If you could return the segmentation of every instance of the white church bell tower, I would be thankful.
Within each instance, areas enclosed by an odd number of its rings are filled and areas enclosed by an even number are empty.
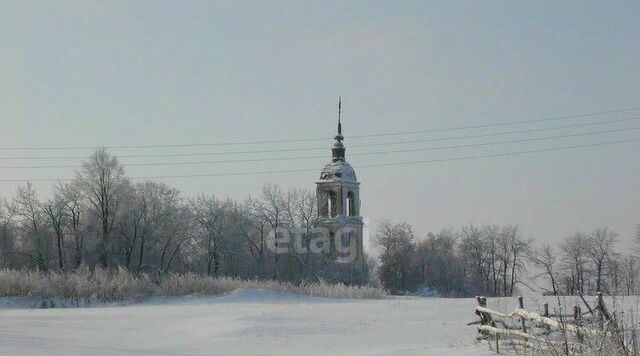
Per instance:
[[[331,241],[331,250],[336,252],[336,259],[345,263],[350,263],[358,261],[363,257],[363,221],[360,215],[360,199],[359,188],[360,184],[357,180],[353,167],[345,160],[345,148],[343,141],[341,122],[341,100],[339,100],[337,133],[332,151],[332,160],[323,169],[317,182],[317,195],[319,218],[318,226],[326,228],[329,232]]]

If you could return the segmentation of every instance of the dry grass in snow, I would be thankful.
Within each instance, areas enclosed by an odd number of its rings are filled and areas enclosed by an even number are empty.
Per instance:
[[[145,273],[132,273],[123,268],[115,270],[81,268],[72,272],[63,273],[0,269],[0,297],[19,297],[61,299],[90,302],[111,302],[140,299],[157,296],[182,296],[195,294],[206,295],[218,295],[228,293],[236,289],[251,288],[267,289],[303,295],[334,298],[373,299],[383,298],[386,294],[382,289],[366,286],[360,287],[320,282],[295,285],[290,283],[260,280],[244,280],[228,277],[207,277],[190,273],[184,274],[172,274],[153,280]]]

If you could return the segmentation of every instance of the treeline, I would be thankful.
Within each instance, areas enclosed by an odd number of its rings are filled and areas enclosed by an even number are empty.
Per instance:
[[[418,293],[453,297],[481,295],[494,296],[511,296],[519,290],[541,287],[545,293],[556,295],[592,294],[598,291],[610,294],[636,294],[640,292],[639,267],[639,254],[617,252],[618,235],[609,228],[600,228],[590,233],[579,232],[569,236],[557,246],[535,247],[530,239],[525,239],[516,226],[468,226],[457,229],[445,229],[437,233],[429,233],[425,238],[416,239],[411,226],[405,223],[394,224],[385,222],[380,225],[376,237],[381,251],[379,272],[382,285],[394,293]],[[640,241],[640,224],[637,229],[636,244]]]
[[[577,232],[567,237],[557,246],[548,245],[534,250],[531,254],[530,259],[540,272],[535,276],[546,280],[548,294],[565,294],[569,295],[584,294],[592,294],[598,291],[609,294],[624,295],[632,295],[640,293],[640,254],[638,254],[640,243],[640,223],[636,229],[636,235],[634,241],[635,248],[626,253],[619,252],[619,237],[616,232],[606,227],[599,228],[589,233]]]
[[[510,296],[533,282],[550,294],[591,294],[597,291],[613,294],[636,294],[640,292],[640,253],[618,253],[618,235],[609,228],[601,228],[589,233],[577,232],[555,246],[537,247],[514,226],[467,226],[457,229],[446,229],[417,238],[409,224],[384,222],[378,226],[375,238],[380,252],[378,262],[366,258],[349,266],[335,262],[335,256],[306,249],[292,248],[283,253],[274,253],[277,233],[281,228],[292,232],[299,240],[294,245],[308,246],[312,243],[318,216],[315,191],[299,189],[285,191],[276,185],[265,185],[259,197],[249,197],[242,202],[205,195],[186,197],[177,190],[165,184],[151,181],[132,182],[114,156],[100,148],[86,159],[73,180],[56,185],[50,199],[43,200],[30,182],[19,186],[13,198],[0,200],[0,268],[67,272],[81,267],[122,268],[159,276],[171,272],[191,272],[203,275],[266,279],[292,282],[341,281],[351,284],[363,284],[380,281],[385,288],[394,293],[416,293],[446,296]],[[635,244],[640,247],[640,225]]]
[[[276,185],[266,185],[259,196],[240,202],[229,199],[221,200],[212,195],[201,195],[191,198],[185,197],[177,190],[165,184],[151,181],[133,182],[126,177],[124,169],[115,157],[101,148],[85,160],[73,180],[56,186],[51,199],[43,201],[30,183],[19,186],[14,197],[0,202],[0,268],[29,268],[44,271],[70,271],[82,266],[110,268],[123,267],[131,271],[161,274],[168,272],[192,272],[209,276],[230,276],[244,278],[260,278],[294,282],[324,280],[362,284],[368,282],[369,266],[364,264],[347,270],[333,262],[330,255],[294,252],[276,254],[269,248],[279,228],[294,228],[301,236],[302,244],[308,242],[317,219],[317,205],[315,192],[307,190],[284,191]]]
[[[429,233],[425,238],[416,240],[411,226],[405,223],[395,224],[385,222],[380,225],[376,238],[381,250],[379,271],[381,281],[386,288],[393,292],[400,293],[404,292],[433,294],[454,297],[460,296],[485,295],[499,296],[512,295],[521,281],[521,276],[525,271],[525,260],[532,243],[528,240],[523,239],[518,229],[513,226],[487,226],[480,228],[473,226],[466,227],[459,230],[446,229],[436,233]]]

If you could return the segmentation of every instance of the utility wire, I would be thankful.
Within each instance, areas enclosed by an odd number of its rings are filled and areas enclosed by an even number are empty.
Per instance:
[[[521,134],[576,128],[640,120],[640,117],[631,117],[633,118],[616,119],[576,124],[518,130],[506,131],[483,134],[467,135],[439,138],[432,138],[391,142],[383,142],[359,144],[348,144],[346,148],[355,147],[363,147],[393,145],[434,142],[499,136]],[[285,148],[279,149],[236,151],[196,153],[144,154],[117,155],[118,158],[148,158],[171,157],[187,157],[204,156],[227,155],[259,154],[266,153],[273,153],[326,150],[330,147],[319,147]],[[53,160],[76,159],[85,159],[87,156],[35,156],[19,157],[15,156],[13,157],[0,157],[0,160]],[[266,159],[258,159],[261,161]]]
[[[357,168],[389,167],[392,166],[401,166],[428,163],[445,162],[454,161],[498,157],[512,156],[536,153],[560,151],[565,150],[592,147],[602,146],[625,143],[640,142],[640,139],[629,139],[627,140],[611,141],[596,143],[568,146],[531,150],[510,152],[493,154],[469,156],[450,158],[426,160],[407,161],[401,162],[395,162],[380,164],[372,164],[360,166]]]
[[[508,144],[531,142],[542,141],[546,140],[587,136],[618,132],[639,130],[640,126],[634,127],[613,129],[561,135],[537,137],[513,140],[493,142],[464,144],[456,145],[406,149],[351,153],[350,156],[360,156],[399,153],[416,152],[463,148],[467,148]],[[128,167],[191,165],[212,164],[240,163],[245,162],[279,161],[296,160],[300,160],[326,158],[326,155],[311,156],[280,157],[272,158],[243,159],[221,160],[197,161],[173,162],[133,163],[121,165]],[[67,168],[80,168],[76,165],[32,165],[30,166],[0,166],[0,169],[44,169]]]
[[[626,143],[633,143],[640,142],[640,139],[629,139],[625,140],[609,141],[596,143],[540,149],[492,154],[466,156],[447,158],[426,160],[404,161],[386,163],[362,165],[357,167],[358,169],[367,168],[387,167],[434,163],[479,159],[487,158],[513,156],[537,153],[558,151],[601,146]],[[181,175],[165,175],[145,176],[129,177],[132,179],[154,179],[177,178],[192,178],[205,177],[228,176],[241,176],[271,174],[284,173],[309,172],[317,171],[317,168],[274,170],[227,173],[195,174]],[[0,182],[50,181],[70,181],[74,179],[70,178],[62,178],[58,179],[46,178],[36,178],[32,179],[0,179]]]
[[[418,133],[431,133],[447,131],[495,127],[539,122],[552,121],[566,119],[579,118],[599,115],[606,114],[626,112],[640,110],[640,107],[635,107],[633,108],[629,108],[613,110],[601,111],[580,114],[560,116],[551,117],[539,119],[521,120],[498,123],[473,125],[434,129],[417,130],[400,132],[375,134],[363,135],[358,135],[348,136],[348,138],[373,137],[399,135],[404,135]]]
[[[350,144],[349,147],[359,147],[383,145],[392,145],[405,144],[429,142],[443,141],[463,139],[474,138],[479,138],[499,136],[528,133],[562,129],[584,127],[619,122],[624,122],[640,120],[640,117],[634,117],[632,118],[618,119],[601,121],[553,127],[536,128],[530,129],[496,132],[484,134],[466,135],[451,137],[437,138],[421,139],[390,142],[359,144]]]
[[[135,149],[158,148],[200,147],[211,146],[245,145],[283,143],[305,142],[314,141],[323,141],[327,138],[319,138],[309,138],[266,140],[244,141],[186,144],[129,145],[95,146],[12,146],[0,147],[0,150],[80,150],[95,149],[101,147],[108,149]],[[557,116],[538,119],[520,120],[497,123],[450,127],[446,128],[405,131],[385,133],[358,135],[348,136],[351,138],[359,138],[404,135],[420,133],[430,133],[471,129],[506,126],[530,123],[551,121],[586,117],[607,114],[627,112],[640,110],[640,106],[620,109],[599,111],[570,115]]]

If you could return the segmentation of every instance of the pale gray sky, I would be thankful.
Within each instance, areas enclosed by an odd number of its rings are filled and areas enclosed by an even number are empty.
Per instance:
[[[258,192],[265,181],[312,189],[322,167],[329,159],[338,95],[342,95],[347,154],[362,183],[362,214],[376,222],[385,218],[410,222],[420,235],[444,227],[475,223],[519,224],[524,233],[545,241],[557,240],[575,230],[607,225],[620,232],[623,239],[630,240],[635,223],[640,223],[640,143],[631,143],[528,155],[386,168],[357,169],[360,165],[490,154],[640,137],[638,130],[528,143],[354,157],[350,153],[494,141],[640,126],[640,121],[501,137],[373,147],[349,147],[356,144],[454,136],[640,116],[640,111],[489,129],[362,139],[348,136],[502,122],[640,106],[640,2],[539,1],[523,2],[409,2],[296,2],[60,1],[56,2],[0,1],[0,146],[131,145],[175,144],[327,137],[326,142],[213,147],[112,150],[117,155],[322,147],[326,150],[225,156],[121,159],[122,163],[327,155],[316,159],[186,166],[128,167],[130,176],[220,173],[311,168],[318,171],[256,176],[162,179],[190,195],[202,192],[240,199]],[[72,177],[73,168],[0,169],[2,179]],[[0,149],[0,157],[55,156],[84,156],[88,150],[54,150],[32,151]],[[2,160],[0,165],[75,165],[79,160]],[[17,183],[0,182],[0,196],[11,197]],[[40,181],[35,185],[45,194],[54,183]]]

